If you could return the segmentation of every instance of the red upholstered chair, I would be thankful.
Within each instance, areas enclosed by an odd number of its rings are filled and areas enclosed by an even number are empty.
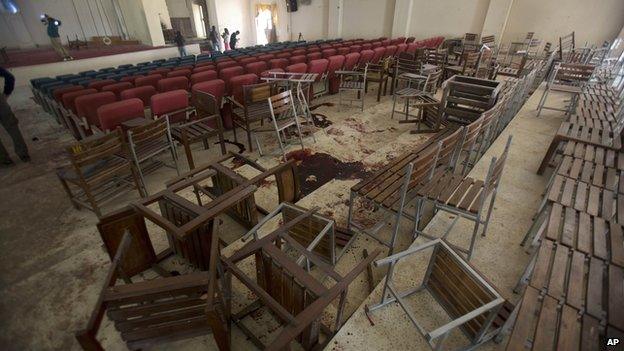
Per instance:
[[[221,56],[214,60],[215,64],[222,63],[220,62],[235,61],[231,58],[226,56]]]
[[[361,50],[360,52],[364,50],[371,50],[372,48],[372,44],[370,43],[363,43],[361,46]]]
[[[274,58],[274,55],[272,54],[263,54],[258,56],[258,59],[263,61],[267,61],[267,62]]]
[[[328,59],[321,58],[320,59],[313,60],[308,63],[308,68],[307,73],[313,73],[318,74],[315,82],[310,90],[309,102],[315,96],[322,95],[327,93],[327,68],[329,63]]]
[[[233,60],[230,60],[226,61],[218,62],[216,66],[218,72],[230,67],[240,66],[241,65],[237,62]]]
[[[166,76],[167,78],[178,77],[184,77],[189,78],[192,73],[191,74],[191,70],[187,70],[185,69],[183,70],[174,70],[170,72],[168,72]]]
[[[382,58],[383,58],[386,51],[386,48],[384,47],[378,47],[373,50],[374,53],[370,61],[372,63],[379,63]]]
[[[322,57],[322,53],[320,52],[311,52],[313,53],[308,53],[306,56],[306,61],[309,62],[313,61],[314,60],[321,59]]]
[[[307,48],[307,53],[321,52],[319,51],[321,51],[320,47],[316,46],[311,46]]]
[[[225,96],[231,95],[231,91],[229,81],[234,77],[245,74],[244,73],[244,68],[239,66],[233,66],[235,67],[230,67],[226,68],[219,72],[219,78],[223,80],[225,83],[226,91]]]
[[[89,88],[93,88],[99,90],[101,90],[102,87],[112,84],[116,83],[118,82],[112,79],[106,79],[104,80],[95,80],[89,83],[87,87]]]
[[[391,45],[384,48],[386,49],[382,57],[383,58],[394,56],[396,52],[397,48],[397,46]]]
[[[203,67],[211,67],[211,66],[216,68],[215,64],[213,62],[209,61],[205,62],[202,62],[198,63],[195,65],[195,69]]]
[[[397,49],[394,55],[398,57],[400,53],[405,52],[407,49],[407,44],[403,43],[401,43],[397,45]]]
[[[281,53],[275,54],[275,59],[289,59],[292,55],[292,53],[290,52],[283,52]]]
[[[79,85],[74,85],[72,86],[63,87],[55,89],[54,89],[52,93],[54,100],[61,104],[62,102],[62,98],[64,94],[76,91],[84,90],[85,89],[83,86]]]
[[[364,50],[360,52],[360,57],[358,62],[357,67],[361,67],[363,68],[369,61],[370,63],[375,53],[373,50]]]
[[[410,42],[407,46],[406,52],[409,53],[414,54],[416,51],[418,47],[417,48],[417,43],[413,42],[411,44]]]
[[[149,75],[144,77],[140,77],[135,80],[135,85],[136,87],[147,86],[153,86],[156,90],[158,86],[158,82],[162,79],[163,79],[161,75],[159,74],[151,74]]]
[[[137,78],[143,77],[143,75],[133,75],[129,76],[126,76],[120,79],[120,82],[128,82],[133,84],[134,85]]]
[[[329,94],[333,94],[337,93],[340,83],[340,77],[335,74],[335,71],[342,69],[344,65],[346,59],[344,55],[336,55],[328,58],[327,76],[328,82],[328,90]],[[357,59],[355,61],[357,64]],[[359,56],[359,52],[357,55]]]
[[[160,118],[166,115],[169,117],[169,122],[173,124],[183,122],[187,120],[188,116],[192,109],[189,105],[189,98],[186,90],[178,89],[179,90],[174,90],[156,94],[151,97],[151,104],[152,114],[154,118]]]
[[[250,85],[255,84],[259,82],[259,77],[254,74],[245,74],[239,76],[233,77],[231,81],[230,80],[232,90],[231,95],[237,102],[243,103],[243,87],[246,85]]]
[[[97,111],[100,126],[102,130],[113,130],[119,126],[124,122],[132,119],[145,117],[143,102],[137,98],[132,98],[107,104],[99,107]]]
[[[76,114],[75,99],[81,96],[98,93],[97,89],[89,88],[87,89],[79,90],[71,92],[66,93],[62,95],[62,104],[64,108],[74,114]]]
[[[190,77],[190,85],[192,86],[197,83],[199,83],[205,81],[213,80],[218,78],[218,75],[216,71],[210,70],[211,71],[206,71],[192,74]]]
[[[301,63],[306,63],[307,61],[307,59],[305,55],[296,55],[298,56],[294,56],[290,57],[289,62],[290,65]]]
[[[172,68],[172,71],[187,70],[192,71],[193,67],[192,65],[186,65],[182,66],[177,66]]]
[[[171,78],[164,78],[158,81],[157,86],[159,92],[166,92],[174,90],[178,90],[180,89],[187,90],[189,86],[189,80],[185,77],[173,77]]]
[[[171,69],[163,67],[162,68],[158,68],[150,71],[148,75],[159,74],[163,77],[170,71],[171,71]]]
[[[285,58],[274,58],[276,59],[271,59],[269,62],[269,68],[272,69],[285,69],[289,64],[289,60]]]
[[[294,64],[290,65],[285,68],[285,72],[300,73],[306,73],[307,71],[307,64],[305,63],[296,63],[298,64]]]
[[[91,134],[92,129],[94,126],[100,128],[100,123],[97,112],[98,108],[104,105],[118,101],[116,95],[112,92],[101,92],[93,94],[77,97],[75,103],[77,113],[76,114],[79,119],[75,121],[83,130],[86,135]]]
[[[336,54],[339,55],[345,55],[349,53],[350,51],[350,47],[340,47],[339,49],[338,47]]]
[[[268,66],[266,62],[262,61],[255,61],[257,62],[248,63],[245,67],[245,69],[246,73],[250,73],[255,74],[258,76],[264,71],[268,70]]]
[[[373,50],[377,48],[382,47],[382,46],[381,42],[377,41],[376,42],[372,42],[371,45],[371,50]]]
[[[195,67],[192,72],[193,74],[207,71],[211,71],[211,70],[216,72],[216,66],[215,66],[211,64],[209,65],[202,66],[198,67]]]
[[[222,99],[225,93],[225,82],[220,79],[217,79],[209,81],[201,82],[193,85],[191,89],[192,91],[196,91],[205,92],[210,94],[214,96],[217,104],[217,106],[221,106]]]
[[[133,87],[132,83],[128,82],[121,82],[113,84],[112,84],[102,87],[101,92],[105,92],[109,91],[114,93],[118,100],[120,97],[120,93],[125,90],[129,89]]]
[[[192,86],[192,92],[198,91],[208,93],[215,97],[216,105],[220,108],[222,105],[222,100],[224,96],[225,92],[225,81],[218,79],[209,81],[198,83]],[[229,112],[227,116],[223,115],[223,111],[221,111],[222,123],[224,128],[231,129],[232,125],[231,114],[230,116]],[[208,123],[212,127],[217,127],[216,123],[214,124],[214,120]]]
[[[249,57],[245,58],[238,60],[239,65],[243,66],[244,68],[247,64],[251,63],[256,62],[259,60],[256,58],[252,57]]]
[[[358,53],[362,50],[362,46],[360,45],[353,45],[349,47],[349,52],[352,53]]]
[[[322,58],[328,58],[331,56],[332,56],[336,55],[337,51],[338,50],[331,48],[326,49],[322,50]]]
[[[125,100],[133,98],[137,98],[142,101],[145,107],[151,106],[151,97],[157,93],[157,91],[154,87],[150,85],[145,86],[137,87],[125,90],[120,93],[120,100]]]
[[[307,54],[305,49],[296,49],[291,52],[291,56],[299,56]]]
[[[347,71],[351,71],[355,69],[356,65],[357,66],[361,56],[361,54],[356,52],[353,52],[346,55],[345,56],[345,61],[344,59],[343,69]]]
[[[385,39],[381,40],[381,46],[385,46],[384,47],[391,45],[391,40],[389,39]]]

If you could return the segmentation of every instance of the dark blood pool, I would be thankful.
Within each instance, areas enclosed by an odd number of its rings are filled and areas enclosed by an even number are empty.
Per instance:
[[[328,154],[324,153],[314,153],[309,149],[291,151],[286,155],[287,159],[294,159],[297,163],[297,170],[300,181],[302,196],[306,196],[326,183],[333,179],[345,180],[350,179],[361,179],[370,176],[370,172],[366,170],[362,162],[343,162]]]

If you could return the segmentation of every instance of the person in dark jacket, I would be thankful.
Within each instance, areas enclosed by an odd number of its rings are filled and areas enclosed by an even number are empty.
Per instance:
[[[221,51],[220,41],[219,34],[215,26],[212,26],[209,36],[209,39],[213,46],[213,50],[220,51]]]
[[[59,28],[63,23],[59,20],[51,17],[44,13],[41,20],[43,24],[47,26],[47,33],[50,38],[52,46],[57,53],[62,57],[64,61],[73,60],[73,58],[69,54],[62,44],[59,33]]]
[[[181,57],[183,57],[187,55],[187,53],[185,47],[185,40],[180,31],[177,31],[175,36],[174,40],[177,46]]]
[[[238,30],[231,34],[230,41],[230,49],[232,50],[236,49],[236,46],[239,39],[238,40],[238,35],[240,35],[240,30],[239,32]]]
[[[0,93],[0,123],[11,137],[14,145],[15,152],[22,161],[26,162],[30,161],[30,158],[27,146],[21,133],[18,126],[18,121],[7,101],[8,96],[13,92],[15,81],[14,76],[7,70],[1,67],[0,68],[0,77],[4,78],[4,88],[2,93]],[[0,166],[8,166],[14,163],[9,156],[7,151],[0,141]]]

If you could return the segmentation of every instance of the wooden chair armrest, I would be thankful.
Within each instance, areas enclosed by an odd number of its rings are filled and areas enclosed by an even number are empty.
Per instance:
[[[180,123],[177,127],[181,128],[185,128],[185,127],[197,124],[201,122],[203,122],[214,119],[218,118],[221,116],[218,114],[215,114],[208,116],[188,122],[181,124]]]
[[[168,117],[175,114],[184,112],[195,111],[195,107],[193,106],[189,106],[184,108],[168,112],[159,116],[154,116],[156,120],[156,118]]]
[[[356,71],[348,71],[338,70],[334,72],[335,74],[344,75],[364,75],[364,72]]]
[[[244,106],[235,99],[234,98],[230,96],[226,96],[224,99],[226,100],[237,107],[244,109]]]

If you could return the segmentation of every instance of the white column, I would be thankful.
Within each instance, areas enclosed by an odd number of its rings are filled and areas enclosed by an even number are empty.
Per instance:
[[[328,23],[327,37],[331,39],[336,38],[342,37],[343,13],[344,4],[344,0],[329,0]]]
[[[395,4],[393,21],[391,37],[394,38],[403,36],[408,37],[410,36],[411,16],[414,4],[414,0],[396,0]]]

